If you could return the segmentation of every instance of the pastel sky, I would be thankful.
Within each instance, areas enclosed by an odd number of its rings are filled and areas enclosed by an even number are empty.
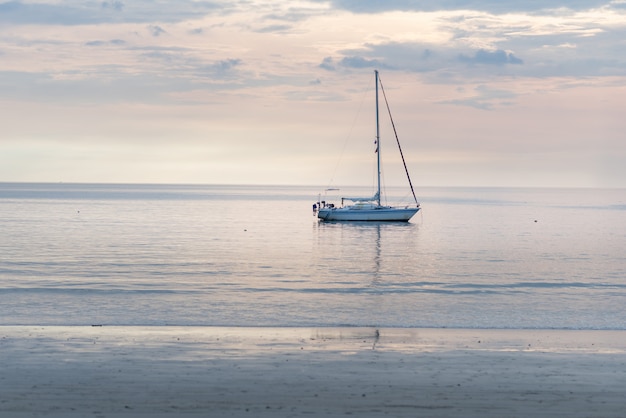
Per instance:
[[[0,0],[0,181],[268,184],[324,185],[334,183],[370,185],[374,155],[373,70],[379,69],[415,186],[523,186],[626,187],[626,0],[385,0],[319,0],[297,1],[244,0],[172,1],[146,0]],[[385,171],[388,184],[403,184],[398,170]],[[383,142],[382,158],[388,163],[397,151]],[[383,131],[383,141],[394,136]]]

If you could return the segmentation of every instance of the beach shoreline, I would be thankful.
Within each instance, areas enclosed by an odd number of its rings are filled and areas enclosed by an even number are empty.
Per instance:
[[[250,417],[344,416],[513,417],[540,416],[577,417],[623,417],[623,388],[626,383],[626,331],[435,329],[357,327],[333,328],[78,326],[0,326],[0,360],[5,368],[0,377],[0,416],[13,417],[203,417],[207,416]]]

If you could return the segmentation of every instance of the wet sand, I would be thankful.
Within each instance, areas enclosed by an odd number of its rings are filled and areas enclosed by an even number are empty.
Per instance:
[[[211,327],[66,327],[0,326],[0,416],[5,417],[311,417],[530,417],[623,417],[626,404],[626,331],[483,330],[356,328],[233,328]]]

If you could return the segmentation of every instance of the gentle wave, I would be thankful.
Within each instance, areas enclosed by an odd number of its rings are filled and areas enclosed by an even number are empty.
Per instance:
[[[230,291],[253,293],[296,293],[347,294],[399,294],[422,293],[447,293],[451,294],[468,293],[489,293],[498,294],[517,293],[526,288],[530,293],[537,289],[557,290],[562,289],[599,290],[626,290],[626,284],[565,282],[561,283],[553,282],[525,282],[505,284],[488,284],[425,282],[394,283],[378,284],[365,287],[334,286],[330,287],[278,287],[274,286],[256,287],[247,286],[236,283],[216,283],[212,285],[198,285],[188,289],[182,288],[170,288],[168,284],[130,284],[125,288],[109,283],[92,283],[87,284],[83,283],[70,284],[51,284],[37,287],[25,286],[0,288],[0,293],[21,292],[52,292],[63,293],[80,292],[85,294],[92,293],[126,293],[133,294],[166,293],[183,295],[192,293],[197,295],[208,294],[213,291],[230,289]]]

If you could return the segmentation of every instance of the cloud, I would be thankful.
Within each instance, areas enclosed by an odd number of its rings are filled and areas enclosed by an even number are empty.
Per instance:
[[[377,59],[371,59],[365,58],[361,56],[348,56],[350,57],[345,57],[340,60],[339,64],[345,67],[361,69],[366,68],[376,68],[389,67]]]
[[[510,1],[494,0],[451,0],[443,1],[421,0],[331,0],[330,3],[333,8],[349,11],[355,13],[379,13],[393,11],[407,11],[426,12],[460,10],[470,10],[481,11],[498,14],[516,12],[534,12],[557,9],[588,10],[611,4],[611,0],[514,0]]]
[[[221,60],[209,65],[205,67],[211,74],[224,77],[225,76],[232,73],[233,70],[243,62],[239,59],[224,59],[226,60]]]
[[[507,65],[520,65],[524,62],[513,53],[502,50],[495,50],[491,51],[483,49],[467,53],[464,46],[436,45],[417,42],[389,42],[391,43],[367,44],[360,49],[351,49],[340,52],[344,57],[325,57],[319,67],[333,72],[339,68],[381,68],[404,71],[427,73],[434,73],[441,71],[453,72],[470,76],[467,72],[467,64],[486,66],[481,70],[483,74],[487,74],[491,71],[496,71],[496,67],[501,67]],[[490,71],[490,66],[495,68]]]
[[[119,1],[103,1],[100,6],[104,9],[112,9],[116,11],[122,11],[124,7],[124,6],[123,2]]]
[[[490,51],[482,49],[476,51],[474,55],[469,57],[460,53],[459,58],[460,61],[472,64],[501,65],[510,64],[523,64],[522,60],[518,58],[512,53],[501,50]]]
[[[206,1],[179,0],[175,2],[156,2],[149,0],[134,0],[128,4],[118,1],[91,2],[79,0],[70,0],[59,3],[54,2],[28,3],[17,0],[0,3],[0,22],[14,25],[23,24],[58,25],[77,25],[111,23],[177,22],[192,18],[197,18],[207,14],[227,9],[232,6]]]
[[[497,27],[485,35],[491,42],[483,42],[478,34],[466,34],[460,38],[449,39],[445,42],[405,41],[388,41],[365,43],[358,47],[337,51],[334,55],[325,57],[318,67],[330,71],[336,71],[343,68],[362,68],[375,67],[427,74],[431,81],[448,83],[475,82],[477,78],[508,76],[523,76],[535,78],[579,76],[626,76],[626,58],[623,54],[622,40],[626,37],[626,28],[616,27],[598,28],[594,22],[582,23],[579,19],[575,26],[565,19],[553,33],[549,32],[550,27],[537,26],[535,35],[531,29],[515,34],[511,28],[516,25]],[[473,44],[492,43],[489,47],[475,48]],[[596,27],[593,33],[585,29]]]
[[[101,7],[94,6],[75,5],[35,3],[24,3],[21,1],[9,1],[11,2],[0,3],[0,22],[12,24],[53,24],[70,25],[98,23],[104,21],[100,13]]]
[[[470,107],[483,110],[491,110],[496,106],[508,106],[512,104],[512,99],[518,96],[513,92],[505,90],[491,88],[485,85],[479,85],[474,90],[476,94],[471,96],[459,99],[448,100],[437,102],[440,104],[447,104]]]
[[[157,101],[163,92],[166,85],[163,77],[158,77],[147,74],[135,75],[124,74],[124,69],[118,66],[101,66],[93,68],[98,77],[90,77],[81,72],[75,72],[68,71],[61,75],[42,72],[22,72],[8,71],[0,72],[0,85],[5,99],[13,99],[35,101],[39,103],[89,103],[128,102]],[[170,85],[166,89],[181,88],[170,81]],[[155,88],[159,84],[159,89]]]
[[[336,68],[334,64],[333,59],[332,57],[325,57],[322,62],[319,65],[320,68],[330,71],[335,71]]]
[[[148,28],[152,35],[152,36],[157,37],[163,34],[167,33],[163,28],[158,25],[150,25]]]
[[[387,42],[376,44],[366,44],[360,52],[360,54],[370,57],[374,57],[381,62],[381,68],[389,68],[415,72],[429,72],[438,70],[444,68],[450,68],[453,56],[450,46],[442,46],[421,42]],[[352,50],[342,51],[346,54],[353,54],[358,51]]]
[[[159,68],[159,72],[163,74],[168,74],[173,79],[183,79],[187,78],[194,79],[200,77],[208,76],[215,79],[227,78],[231,79],[235,74],[235,69],[243,63],[242,59],[234,58],[230,58],[210,61],[208,62],[203,57],[196,55],[192,49],[177,47],[144,47],[140,48],[131,48],[132,51],[137,51],[141,52],[140,57],[142,62],[146,63],[146,71],[150,71],[155,68]]]
[[[326,57],[319,65],[320,68],[330,71],[335,71],[339,67],[356,69],[375,68],[389,68],[389,66],[379,60],[366,58],[367,57],[352,55],[354,56],[347,56],[340,59],[335,63],[335,59],[331,57]]]
[[[111,39],[113,40],[105,41],[97,40],[93,41],[89,41],[84,44],[87,46],[92,46],[96,47],[103,46],[121,46],[126,44],[126,41],[118,39]]]
[[[275,24],[273,25],[269,25],[255,30],[255,32],[260,33],[283,33],[288,31],[292,29],[292,25],[279,24]]]
[[[74,70],[67,69],[61,72],[27,71],[0,71],[0,88],[4,100],[30,101],[44,103],[134,103],[171,103],[176,100],[173,95],[194,91],[216,92],[241,88],[242,75],[237,68],[244,63],[241,59],[233,58],[209,61],[190,55],[188,50],[177,48],[156,48],[147,51],[137,48],[128,48],[128,52],[143,51],[138,57],[138,63],[131,66],[116,64],[98,64]],[[85,47],[94,48],[116,45],[117,40],[109,41],[96,41],[86,42]]]
[[[295,23],[311,19],[312,17],[324,14],[326,10],[318,8],[304,7],[287,7],[287,9],[282,11],[275,11],[271,13],[267,14],[262,17],[263,20],[270,20],[285,21]]]

